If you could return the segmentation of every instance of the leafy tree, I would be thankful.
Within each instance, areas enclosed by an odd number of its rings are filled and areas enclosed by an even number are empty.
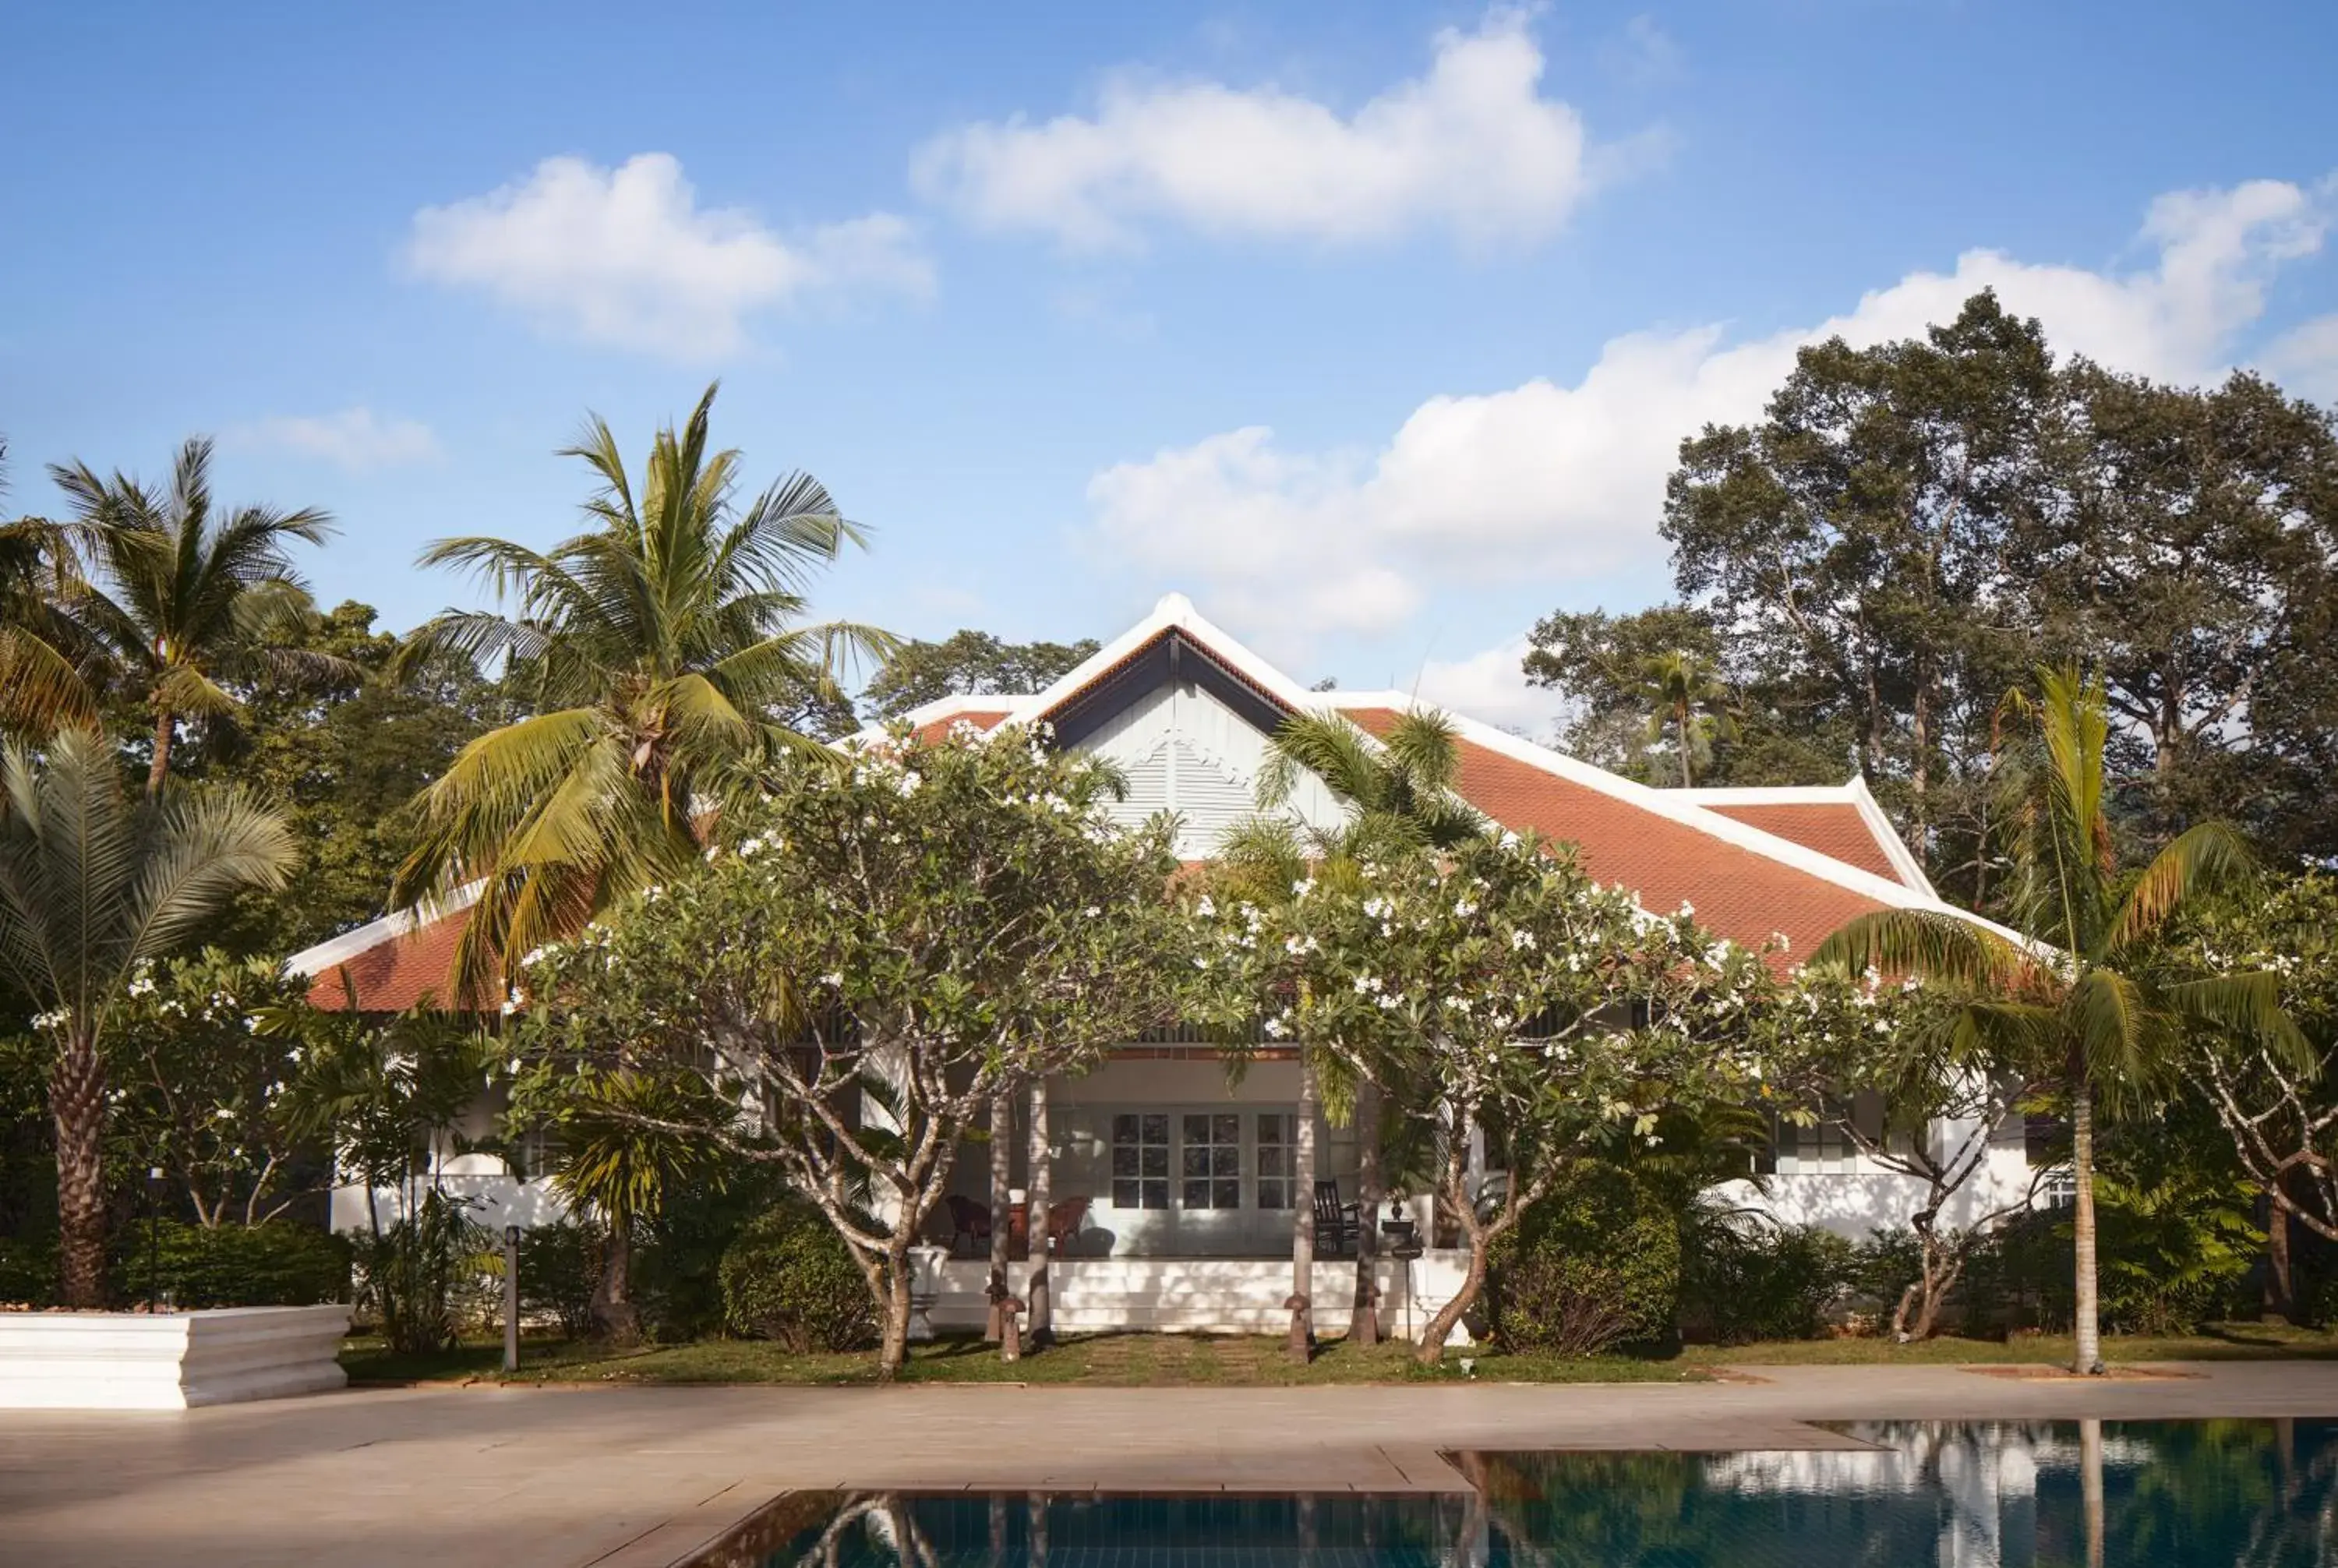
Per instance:
[[[1103,813],[1117,778],[1095,759],[1056,752],[1037,735],[1016,730],[926,742],[900,734],[841,770],[810,760],[790,769],[772,796],[743,801],[723,821],[725,851],[684,880],[653,887],[571,943],[547,945],[523,965],[526,1005],[516,1037],[532,1095],[578,1073],[624,1068],[702,1073],[722,1102],[746,1110],[684,1119],[622,1112],[640,1123],[702,1136],[751,1160],[775,1164],[849,1246],[883,1324],[879,1374],[893,1377],[907,1353],[910,1250],[946,1189],[956,1148],[990,1103],[996,1085],[1078,1068],[1174,1014],[1179,926],[1164,891],[1174,868],[1165,823],[1135,835],[1115,830]]]
[[[1454,789],[1460,765],[1457,733],[1448,717],[1428,709],[1399,715],[1384,738],[1375,739],[1337,713],[1295,713],[1278,727],[1256,789],[1261,812],[1235,825],[1222,844],[1216,880],[1226,897],[1262,906],[1281,906],[1319,876],[1339,883],[1353,879],[1363,864],[1455,847],[1484,832],[1485,820]],[[1327,1101],[1335,1121],[1356,1116],[1360,1155],[1357,1263],[1351,1334],[1361,1343],[1377,1343],[1377,1230],[1369,1220],[1381,1196],[1382,1104],[1395,1070],[1386,1054],[1341,1050],[1338,1043],[1302,1034],[1296,1038],[1300,1083],[1294,1125],[1292,1232],[1293,1298],[1308,1304],[1298,1308],[1292,1344],[1302,1355],[1311,1341],[1316,1116]],[[1303,777],[1319,779],[1347,807],[1347,816],[1335,829],[1302,829],[1285,808]],[[1244,1026],[1251,1000],[1238,995],[1233,1003]]]
[[[288,1112],[303,1066],[300,1043],[260,1027],[267,1017],[304,1001],[308,983],[267,958],[239,958],[209,946],[196,955],[142,965],[125,988],[111,1052],[119,1096],[113,1111],[119,1133],[145,1163],[159,1166],[182,1189],[200,1227],[260,1223],[284,1212],[319,1173],[302,1170],[303,1140]]]
[[[2168,1080],[2187,1024],[2240,1033],[2293,1051],[2297,1032],[2278,1005],[2278,975],[2264,970],[2158,985],[2148,969],[2152,943],[2171,920],[2215,887],[2245,875],[2249,856],[2239,836],[2220,821],[2199,824],[2176,838],[2128,885],[2117,874],[2106,813],[2104,754],[2109,725],[2102,687],[2071,671],[2040,671],[2033,711],[2042,758],[2019,823],[2014,900],[2027,941],[2018,941],[1956,916],[1921,909],[1884,910],[1858,916],[1822,944],[1812,963],[1912,976],[1945,986],[1966,1004],[1963,1028],[1989,1037],[2000,1060],[2029,1060],[2059,1076],[2069,1106],[2075,1205],[2076,1369],[2100,1371],[2094,1171],[2095,1105],[2101,1096],[2138,1103]]]
[[[1100,644],[1092,638],[1067,644],[1041,642],[1012,644],[987,632],[964,628],[940,642],[914,640],[901,643],[883,659],[862,694],[863,705],[877,720],[899,719],[918,706],[949,695],[1027,694],[1042,691],[1098,650]]]
[[[1508,833],[1476,837],[1438,855],[1355,864],[1352,874],[1300,882],[1290,897],[1268,906],[1204,897],[1195,913],[1211,926],[1206,956],[1230,995],[1263,1010],[1268,1038],[1312,1041],[1359,1063],[1386,1056],[1412,1093],[1390,1106],[1420,1125],[1434,1150],[1432,1186],[1442,1215],[1459,1230],[1469,1257],[1461,1286],[1424,1328],[1418,1356],[1429,1366],[1483,1289],[1492,1251],[1528,1209],[1580,1160],[1652,1135],[1665,1110],[1752,1094],[1754,1031],[1771,984],[1761,956],[1709,938],[1688,914],[1650,920],[1626,890],[1596,887],[1564,848]],[[1506,1173],[1498,1183],[1483,1181],[1488,1166]]]
[[[558,1150],[552,1170],[553,1183],[574,1208],[593,1211],[607,1227],[607,1248],[590,1311],[595,1328],[604,1337],[624,1344],[639,1338],[640,1326],[630,1289],[634,1238],[663,1211],[670,1190],[683,1186],[720,1188],[726,1170],[721,1150],[693,1130],[727,1116],[734,1107],[711,1102],[704,1078],[624,1069],[565,1083],[548,1120]]]
[[[280,885],[295,858],[283,821],[239,791],[195,792],[136,807],[123,798],[112,746],[90,731],[67,730],[39,756],[15,744],[0,752],[0,963],[44,1011],[36,1022],[52,1043],[48,1102],[54,1129],[58,1181],[61,1292],[66,1306],[94,1307],[103,1302],[106,1216],[102,1150],[108,1120],[106,1041],[138,970],[194,935],[237,890]]]
[[[332,531],[329,514],[314,508],[286,512],[258,506],[215,510],[210,489],[211,440],[196,437],[181,447],[167,491],[157,490],[119,472],[103,478],[84,464],[50,466],[50,474],[73,507],[72,534],[91,563],[90,579],[67,603],[69,613],[122,679],[139,688],[152,725],[147,794],[157,798],[169,774],[172,750],[181,720],[231,723],[242,706],[228,683],[270,669],[285,675],[326,675],[339,667],[322,655],[279,644],[284,635],[297,636],[314,617],[314,605],[287,552],[290,543],[321,544]]]
[[[82,591],[77,564],[65,533],[43,518],[26,517],[0,524],[0,727],[44,738],[62,721],[88,725],[98,719],[98,701],[84,664],[90,651],[80,628],[62,606]],[[6,446],[0,441],[0,503],[7,495]]]
[[[661,430],[636,486],[608,426],[595,417],[566,455],[582,460],[596,478],[585,531],[543,552],[492,536],[439,540],[421,560],[478,573],[517,612],[447,612],[416,631],[400,654],[400,668],[445,654],[511,666],[516,691],[535,712],[473,740],[418,799],[420,838],[398,877],[395,897],[406,904],[478,880],[485,885],[464,933],[460,967],[473,980],[546,940],[575,935],[597,912],[687,867],[701,857],[706,808],[743,795],[781,756],[818,747],[774,715],[807,689],[833,692],[840,662],[889,649],[890,638],[857,624],[805,622],[810,579],[865,536],[812,477],[795,473],[737,505],[740,453],[709,448],[712,386],[682,431]]]
[[[1641,672],[1642,688],[1650,708],[1645,726],[1650,740],[1668,740],[1677,760],[1681,788],[1693,788],[1697,766],[1710,763],[1715,739],[1734,732],[1733,694],[1714,666],[1688,651],[1675,649],[1655,656],[1646,662]]]

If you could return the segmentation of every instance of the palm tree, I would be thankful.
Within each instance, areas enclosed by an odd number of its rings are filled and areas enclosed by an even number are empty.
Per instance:
[[[1256,789],[1262,811],[1232,828],[1219,852],[1233,893],[1262,904],[1280,903],[1308,875],[1338,880],[1363,864],[1452,846],[1485,830],[1485,818],[1454,791],[1460,765],[1457,730],[1443,714],[1416,709],[1400,716],[1382,738],[1371,738],[1342,714],[1295,713],[1278,728]],[[1373,1308],[1377,1241],[1373,1212],[1380,1196],[1381,1099],[1387,1086],[1321,1042],[1301,1041],[1292,1176],[1294,1297],[1311,1296],[1314,1243],[1315,1118],[1328,1085],[1335,1111],[1352,1105],[1360,1148],[1357,1263],[1351,1333],[1361,1343],[1378,1342],[1378,1318]],[[1337,828],[1301,830],[1283,808],[1307,775],[1319,779],[1350,810]]]
[[[1669,732],[1677,749],[1681,788],[1694,788],[1695,764],[1710,760],[1713,742],[1734,733],[1734,721],[1729,711],[1730,691],[1713,666],[1698,655],[1680,649],[1647,658],[1640,669],[1640,686],[1652,709],[1646,722],[1647,739],[1661,742]]]
[[[105,1204],[101,1152],[108,1105],[103,1046],[104,1027],[138,967],[195,933],[239,890],[280,887],[297,859],[294,839],[280,818],[240,791],[191,792],[168,801],[134,806],[124,797],[113,746],[96,732],[69,728],[51,741],[44,759],[20,744],[0,750],[0,964],[44,1010],[41,1022],[55,1042],[48,1089],[56,1144],[63,1298],[69,1307],[95,1307],[104,1295]]]
[[[421,560],[476,572],[516,613],[448,611],[418,630],[400,652],[405,668],[444,651],[483,662],[509,661],[538,711],[475,740],[418,799],[420,840],[398,877],[394,898],[405,905],[477,881],[483,885],[457,958],[461,979],[474,985],[496,965],[574,931],[612,901],[679,872],[700,857],[705,813],[788,750],[824,750],[777,717],[808,688],[833,693],[839,663],[889,652],[893,638],[858,624],[803,624],[809,578],[865,536],[811,476],[790,475],[736,508],[740,453],[708,448],[711,386],[682,432],[660,430],[637,490],[607,425],[594,417],[565,456],[583,459],[597,481],[585,510],[591,527],[544,552],[492,536],[439,540]]]
[[[331,656],[274,646],[313,623],[316,612],[309,589],[291,566],[288,543],[320,544],[333,532],[329,514],[312,507],[289,513],[253,505],[217,514],[209,487],[212,442],[194,437],[181,446],[167,492],[158,492],[121,473],[103,478],[85,464],[50,466],[51,476],[72,503],[74,517],[65,527],[92,567],[92,578],[66,604],[73,620],[124,678],[142,686],[153,730],[146,794],[158,797],[166,779],[179,720],[230,721],[242,706],[229,686],[267,670],[295,676],[350,675],[355,668]]]
[[[692,1183],[722,1189],[724,1166],[713,1143],[685,1130],[719,1112],[707,1092],[680,1082],[625,1069],[592,1082],[574,1094],[554,1119],[559,1147],[552,1181],[573,1208],[591,1210],[608,1226],[608,1246],[591,1308],[596,1328],[604,1336],[623,1344],[639,1338],[639,1322],[630,1293],[631,1254],[639,1228],[661,1213],[669,1187]]]
[[[0,524],[0,726],[43,740],[62,723],[94,724],[97,715],[96,699],[82,663],[89,650],[64,606],[81,592],[80,577],[64,532],[43,518],[27,517]],[[0,501],[6,495],[5,446],[0,443]]]
[[[2104,750],[2108,725],[2102,685],[2069,670],[2038,671],[2037,700],[2020,704],[2034,719],[2042,754],[2016,845],[2016,919],[2029,940],[2021,943],[1946,912],[1899,909],[1862,915],[1821,944],[1812,962],[1908,975],[1943,985],[1965,999],[1959,1031],[2012,1059],[2029,1058],[2062,1078],[2069,1102],[2077,1200],[2075,1220],[2076,1370],[2100,1372],[2093,1154],[2095,1108],[2099,1098],[2136,1103],[2164,1083],[2187,1023],[2250,1034],[2284,1050],[2304,1051],[2303,1040],[2279,1006],[2277,975],[2264,971],[2171,985],[2154,985],[2141,963],[2156,933],[2206,893],[2248,876],[2249,854],[2238,833],[2223,822],[2199,823],[2169,843],[2130,884],[2119,877],[2105,809]]]

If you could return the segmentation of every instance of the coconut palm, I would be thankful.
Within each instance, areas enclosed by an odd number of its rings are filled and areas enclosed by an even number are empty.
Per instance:
[[[2153,936],[2199,897],[2248,876],[2250,855],[2236,831],[2222,822],[2199,823],[2171,842],[2129,883],[2119,877],[2105,808],[2104,750],[2108,725],[2102,685],[2070,670],[2040,671],[2036,698],[2019,704],[2035,721],[2040,757],[2016,842],[2016,919],[2029,940],[2019,943],[1967,919],[1937,911],[1898,909],[1862,915],[1822,943],[1812,962],[1902,975],[1945,985],[1965,999],[1958,1028],[2012,1059],[2027,1059],[2060,1076],[2068,1096],[2077,1199],[2075,1218],[2076,1370],[2099,1373],[2093,1147],[2097,1103],[2140,1103],[2166,1082],[2187,1023],[2245,1034],[2283,1050],[2304,1052],[2303,1041],[2279,1005],[2277,976],[2267,971],[2156,985],[2142,963]]]
[[[894,639],[861,625],[804,622],[810,578],[865,536],[812,477],[794,473],[737,506],[740,453],[708,446],[711,386],[682,431],[660,430],[637,487],[606,424],[594,417],[565,456],[581,458],[595,477],[585,531],[543,552],[496,537],[452,538],[433,544],[421,561],[476,572],[516,613],[447,611],[416,632],[401,652],[408,666],[445,651],[487,662],[506,660],[537,711],[474,740],[418,799],[420,840],[398,877],[394,898],[405,905],[477,881],[482,887],[457,957],[462,980],[475,984],[496,964],[572,932],[615,899],[679,872],[700,857],[706,812],[788,750],[822,750],[778,717],[806,689],[833,693],[840,665],[889,652]]]
[[[167,491],[157,491],[119,472],[103,478],[85,464],[51,465],[51,476],[70,500],[74,515],[66,527],[89,564],[91,580],[67,603],[72,618],[123,678],[142,688],[153,730],[146,793],[158,797],[166,779],[180,720],[231,721],[242,705],[229,685],[270,671],[294,676],[349,675],[355,668],[329,655],[277,645],[315,623],[315,603],[287,554],[290,541],[319,544],[334,531],[329,514],[312,507],[288,513],[255,505],[218,513],[210,492],[211,440],[194,437],[181,446]]]
[[[280,818],[239,790],[190,792],[166,801],[134,804],[124,797],[113,747],[95,732],[69,728],[52,740],[43,757],[16,743],[0,750],[0,963],[44,1011],[39,1024],[54,1043],[48,1091],[56,1145],[63,1299],[68,1306],[96,1307],[103,1294],[105,1205],[101,1153],[107,1111],[103,1039],[109,1015],[125,995],[135,969],[197,932],[237,891],[280,887],[297,858],[294,839]]]
[[[626,1069],[590,1082],[569,1097],[554,1120],[558,1150],[552,1174],[553,1183],[573,1208],[595,1213],[608,1228],[608,1245],[591,1308],[597,1332],[621,1343],[638,1338],[640,1323],[629,1290],[633,1247],[641,1226],[658,1218],[671,1187],[693,1184],[722,1190],[724,1167],[713,1142],[687,1130],[722,1113],[704,1086]]]
[[[1645,727],[1648,740],[1660,741],[1670,736],[1677,750],[1681,788],[1694,788],[1695,766],[1710,761],[1714,741],[1734,733],[1729,689],[1711,664],[1692,652],[1675,650],[1646,659],[1638,673],[1642,692],[1652,707]]]
[[[43,518],[27,517],[0,524],[0,726],[37,739],[45,737],[62,723],[91,724],[96,720],[96,699],[83,664],[90,650],[64,606],[79,595],[82,583],[65,532]],[[8,493],[5,445],[0,443],[0,503]]]
[[[1278,728],[1257,786],[1261,812],[1231,828],[1219,852],[1233,894],[1263,905],[1289,898],[1294,884],[1311,875],[1338,880],[1365,863],[1451,846],[1485,830],[1485,818],[1454,790],[1459,769],[1459,733],[1448,717],[1431,710],[1414,710],[1400,716],[1377,739],[1337,713],[1296,713]],[[1294,1296],[1310,1296],[1314,1242],[1315,1117],[1327,1090],[1335,1112],[1353,1109],[1360,1148],[1357,1266],[1351,1334],[1366,1344],[1378,1340],[1378,1323],[1372,1308],[1377,1240],[1372,1214],[1381,1192],[1380,1161],[1381,1097],[1387,1086],[1323,1042],[1301,1041],[1292,1175]],[[1283,808],[1308,774],[1319,779],[1348,808],[1337,828],[1301,828]]]

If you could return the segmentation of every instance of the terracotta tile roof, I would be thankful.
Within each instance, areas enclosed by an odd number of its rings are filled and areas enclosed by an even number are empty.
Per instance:
[[[1459,790],[1472,805],[1508,828],[1534,830],[1576,845],[1586,870],[1601,884],[1623,884],[1652,912],[1667,915],[1687,902],[1707,929],[1752,947],[1780,932],[1789,939],[1784,963],[1796,963],[1850,917],[1883,907],[1881,901],[1724,840],[1695,827],[1463,739]],[[1398,716],[1394,710],[1357,708],[1346,711],[1366,730],[1383,733]]]
[[[451,975],[457,946],[471,914],[467,906],[397,935],[314,974],[308,995],[312,1005],[337,1012],[348,1008],[349,986],[355,989],[358,1009],[368,1013],[398,1013],[454,995]]]
[[[937,718],[917,728],[914,734],[920,742],[930,744],[942,740],[958,723],[968,723],[982,732],[996,727],[1008,716],[1008,709],[976,709],[970,708]]]
[[[1751,803],[1722,802],[1706,805],[1706,808],[1802,845],[1845,863],[1898,882],[1905,880],[1854,804],[1824,802]]]

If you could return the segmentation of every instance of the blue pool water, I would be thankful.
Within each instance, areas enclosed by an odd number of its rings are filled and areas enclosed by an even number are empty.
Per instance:
[[[1829,1427],[1866,1446],[1854,1450],[1678,1454],[1467,1454],[1449,1456],[1474,1490],[1452,1496],[1205,1496],[827,1494],[781,1499],[745,1539],[714,1559],[742,1568],[2338,1568],[2338,1421],[2146,1423],[1871,1423]]]

